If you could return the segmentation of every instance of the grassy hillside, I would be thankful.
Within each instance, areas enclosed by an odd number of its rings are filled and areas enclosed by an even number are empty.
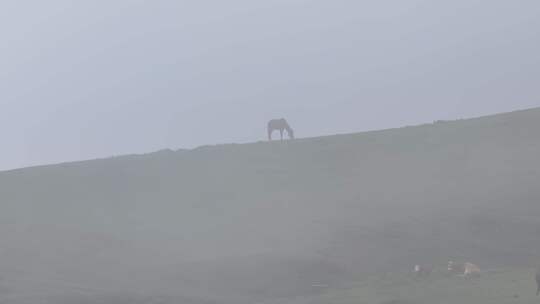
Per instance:
[[[477,304],[490,303],[514,303],[518,304],[533,303],[538,303],[538,299],[535,295],[535,282],[530,280],[534,275],[534,271],[521,269],[490,271],[481,277],[469,279],[447,276],[438,272],[427,279],[419,279],[412,276],[400,273],[395,273],[371,278],[351,284],[346,287],[329,290],[319,295],[299,297],[285,302],[273,302],[272,304],[282,303],[309,304],[323,303],[346,304],[420,304],[439,303],[443,304],[464,303],[473,303]]]
[[[528,269],[535,266],[540,253],[540,161],[540,108],[501,115],[380,131],[281,142],[210,146],[189,150],[174,151],[23,169],[0,173],[0,303],[147,303],[292,303],[306,299],[315,303],[325,296],[339,296],[344,304],[358,292],[376,292],[377,287],[352,288],[350,292],[338,292],[345,286],[370,282],[382,273],[404,274],[418,262],[442,266],[450,259],[472,261],[487,269]],[[518,289],[534,288],[524,278]],[[417,303],[420,299],[403,297]],[[509,278],[522,275],[510,273]]]

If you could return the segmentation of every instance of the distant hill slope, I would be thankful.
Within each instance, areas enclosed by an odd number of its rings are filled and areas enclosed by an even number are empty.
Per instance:
[[[418,261],[444,264],[448,259],[473,261],[484,267],[528,265],[539,257],[540,209],[540,108],[499,115],[373,132],[322,137],[280,142],[209,146],[187,151],[162,151],[158,153],[23,169],[0,173],[0,269],[5,274],[3,283],[14,299],[50,298],[59,303],[64,301],[53,297],[59,294],[80,293],[73,285],[85,288],[87,294],[116,297],[129,296],[128,303],[138,303],[134,298],[152,295],[186,303],[250,303],[260,300],[291,297],[317,292],[312,285],[336,285],[376,272],[406,270]],[[47,280],[52,287],[45,287],[40,280]]]

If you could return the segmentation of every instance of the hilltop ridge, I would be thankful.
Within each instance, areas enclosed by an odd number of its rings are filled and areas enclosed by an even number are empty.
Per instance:
[[[444,119],[446,120],[437,119],[432,122],[386,129],[346,133],[330,135],[325,135],[295,139],[296,142],[307,142],[330,138],[335,138],[345,136],[357,136],[375,134],[389,132],[410,128],[416,128],[434,126],[443,124],[468,123],[480,122],[493,123],[510,119],[517,119],[522,116],[526,119],[532,116],[540,115],[540,107],[534,108],[494,114],[468,118],[460,118],[452,120]],[[137,154],[117,155],[100,158],[67,162],[61,163],[56,163],[18,168],[0,171],[0,175],[4,172],[10,172],[35,168],[84,163],[96,161],[118,160],[129,159],[141,159],[171,155],[174,153],[181,153],[203,151],[229,147],[248,146],[270,143],[266,140],[261,140],[256,142],[246,143],[236,143],[208,144],[189,149],[182,148],[176,149],[165,148],[157,151]],[[277,143],[279,140],[274,139],[271,143]]]

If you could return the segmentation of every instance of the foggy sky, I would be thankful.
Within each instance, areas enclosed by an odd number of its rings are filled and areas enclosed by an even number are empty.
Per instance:
[[[540,106],[540,3],[536,0],[456,0],[452,1],[410,0],[381,1],[339,0],[191,0],[107,0],[85,1],[61,0],[5,0],[0,2],[0,170],[32,165],[154,151],[165,148],[189,148],[204,144],[265,140],[265,122],[272,118],[287,117],[299,137],[361,131],[429,122],[439,119],[455,119]]]

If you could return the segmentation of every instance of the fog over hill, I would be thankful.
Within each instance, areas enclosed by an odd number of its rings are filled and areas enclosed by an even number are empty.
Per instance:
[[[296,130],[298,138],[414,125],[430,120],[472,117],[540,106],[540,38],[540,0],[474,0],[434,1],[430,0],[384,1],[272,0],[268,1],[236,0],[177,1],[173,0],[100,0],[88,1],[56,0],[2,0],[0,4],[0,135],[2,146],[0,170],[107,156],[152,151],[167,147],[192,148],[206,143],[251,142],[264,138],[266,121],[285,116]]]
[[[170,151],[23,169],[0,173],[0,303],[11,303],[176,303],[292,303],[301,296],[325,293],[315,286],[339,287],[377,273],[408,271],[418,261],[442,265],[450,259],[474,261],[487,268],[535,265],[540,254],[540,191],[538,184],[540,177],[540,108],[480,118],[451,121],[380,131],[284,141],[206,146],[191,150]]]

